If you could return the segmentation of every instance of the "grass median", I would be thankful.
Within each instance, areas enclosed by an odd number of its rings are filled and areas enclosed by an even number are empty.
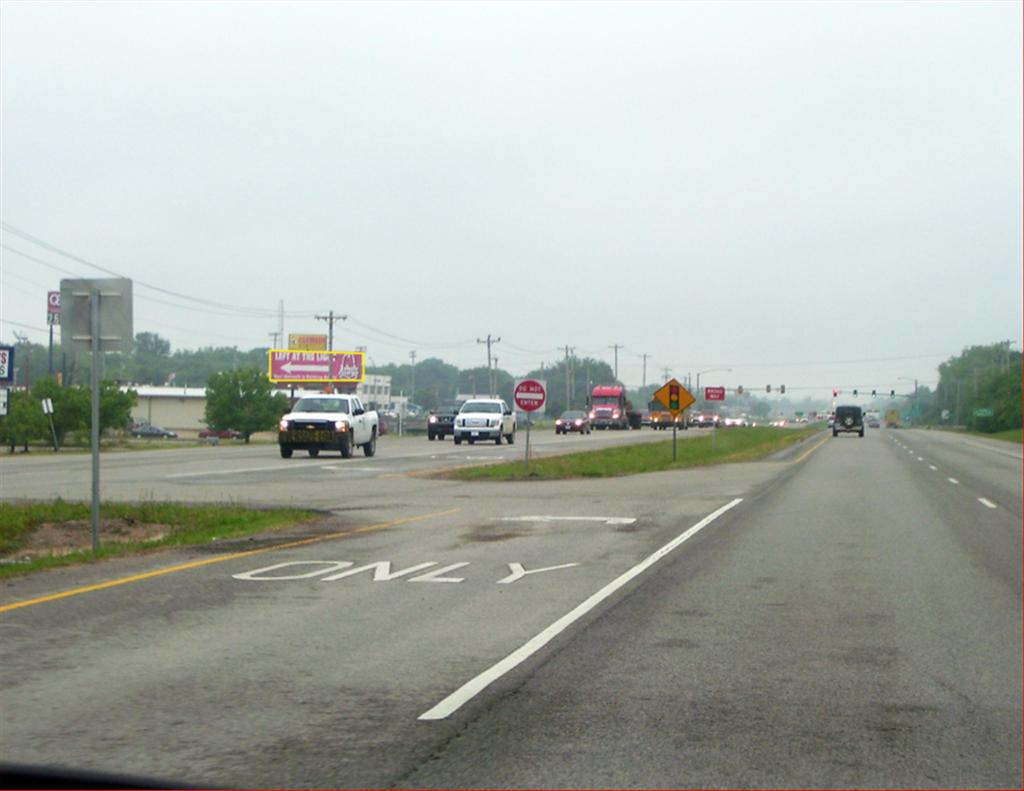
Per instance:
[[[530,459],[528,470],[523,461],[463,468],[444,473],[442,477],[463,480],[547,480],[620,476],[714,464],[750,461],[769,455],[822,432],[819,426],[793,430],[764,427],[722,429],[703,437],[677,441],[677,459],[673,461],[671,440],[628,445],[606,449]]]
[[[284,528],[322,516],[316,512],[294,509],[273,509],[259,510],[233,505],[188,505],[148,502],[132,504],[113,503],[101,505],[100,524],[100,550],[92,552],[90,504],[58,500],[48,503],[0,503],[0,579],[39,570],[120,556],[141,554],[162,547],[206,544],[214,540],[234,538],[264,531]]]

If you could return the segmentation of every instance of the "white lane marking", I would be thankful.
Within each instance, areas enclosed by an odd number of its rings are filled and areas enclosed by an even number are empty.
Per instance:
[[[579,619],[659,560],[671,552],[720,516],[742,502],[742,498],[737,498],[713,512],[642,561],[609,583],[565,615],[501,660],[466,683],[420,716],[419,720],[436,720],[445,719],[499,678],[519,665]]]
[[[919,462],[923,462],[924,461],[923,457],[918,456],[917,459]]]
[[[439,583],[459,583],[464,581],[464,578],[446,577],[440,576],[441,574],[461,568],[469,565],[469,562],[459,562],[437,569],[431,571],[426,574],[411,578],[408,582]]]
[[[349,472],[376,473],[381,470],[362,467],[346,467],[338,465],[321,466],[322,469],[338,472]]]
[[[391,581],[426,569],[435,566],[438,562],[425,562],[403,569],[392,571],[392,563],[387,561],[374,562],[324,577],[319,581],[324,582],[332,582],[367,571],[373,571],[373,581]]]
[[[338,465],[338,461],[315,464],[296,463],[228,470],[216,470],[197,472],[176,473],[164,476],[169,479],[225,475],[242,474],[254,472],[273,471],[306,470],[313,468],[327,468]],[[360,469],[354,466],[350,469]]]
[[[351,561],[317,561],[291,561],[279,563],[242,573],[232,575],[233,579],[244,580],[294,580],[307,579],[354,565]],[[305,573],[297,574],[270,576],[262,576],[272,571],[295,566],[318,566],[313,570]],[[328,568],[318,568],[324,565]]]
[[[986,498],[978,498],[978,501],[985,506],[992,509],[996,509],[997,505]]]
[[[933,465],[929,465],[929,469],[933,471],[937,471],[937,467]]]
[[[500,518],[499,521],[516,522],[542,522],[565,521],[588,521],[603,522],[610,525],[626,525],[636,523],[636,518],[618,517],[584,516],[563,516],[537,515],[535,516],[526,516],[508,517]]]
[[[579,563],[569,563],[530,570],[526,570],[522,564],[515,562],[508,563],[511,574],[503,579],[498,580],[496,584],[511,584],[528,575],[579,566]]]
[[[948,480],[948,481],[955,485],[959,485],[959,481],[954,478],[950,477],[946,479]]]

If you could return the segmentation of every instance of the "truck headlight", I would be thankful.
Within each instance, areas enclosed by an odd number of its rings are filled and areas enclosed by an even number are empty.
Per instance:
[[[288,421],[283,418],[279,422],[278,427],[280,431],[286,431],[288,428]]]
[[[437,418],[435,415],[431,415],[428,420],[429,423],[433,424],[437,422]]]
[[[342,432],[346,432],[348,428],[348,424],[342,420],[337,420],[334,425],[337,431]]]

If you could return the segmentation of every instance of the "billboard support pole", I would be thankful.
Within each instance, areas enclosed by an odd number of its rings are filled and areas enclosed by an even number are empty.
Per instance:
[[[91,444],[92,467],[91,516],[92,548],[94,552],[99,551],[99,487],[100,465],[99,460],[100,422],[100,373],[99,368],[101,360],[100,349],[100,290],[94,287],[91,291],[90,296],[91,366]]]

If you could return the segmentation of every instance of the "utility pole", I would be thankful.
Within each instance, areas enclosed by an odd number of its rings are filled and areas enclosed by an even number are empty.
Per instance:
[[[663,377],[666,382],[668,381],[670,374],[670,369],[669,367],[665,367],[662,369],[663,373]]]
[[[285,339],[284,332],[284,304],[283,299],[279,300],[278,315],[278,337],[281,343],[284,343]]]
[[[618,350],[624,347],[620,344],[612,344],[608,348],[614,349],[614,375],[617,382],[619,378],[618,375]]]
[[[490,390],[489,395],[493,396],[495,388],[493,379],[492,366],[491,346],[500,342],[501,338],[493,338],[489,333],[485,339],[477,339],[478,344],[487,344],[488,372],[488,383]]]
[[[570,370],[570,353],[574,354],[575,349],[567,345],[564,347],[565,353],[565,371],[566,393],[566,409],[571,408],[571,394],[570,383],[571,379]]]
[[[24,371],[25,371],[24,382],[27,391],[31,389],[31,347],[29,344],[29,339],[26,334],[15,331],[13,334],[18,342],[24,345],[26,357]]]
[[[411,351],[409,354],[411,362],[411,385],[410,402],[414,404],[415,387],[416,351]]]
[[[272,348],[276,349],[280,348],[279,343],[279,339],[281,338],[281,334],[278,332],[272,332],[268,333],[272,340]]]
[[[642,359],[643,368],[642,381],[642,388],[646,388],[646,364],[647,360],[651,355],[645,353],[639,355]]]
[[[322,320],[328,322],[329,331],[328,336],[328,350],[333,352],[334,324],[340,321],[347,320],[347,315],[343,314],[335,316],[333,309],[325,316],[319,315],[315,315],[315,320]]]

